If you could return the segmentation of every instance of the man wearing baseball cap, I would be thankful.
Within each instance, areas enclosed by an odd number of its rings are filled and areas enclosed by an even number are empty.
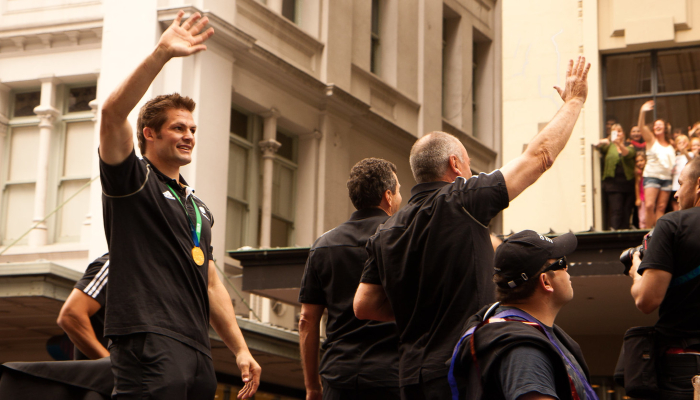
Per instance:
[[[496,249],[494,263],[494,279],[498,303],[484,307],[467,321],[464,334],[455,348],[449,375],[454,399],[505,399],[509,400],[554,399],[598,400],[589,383],[588,370],[578,344],[554,323],[557,313],[574,297],[566,257],[576,249],[577,240],[574,234],[569,233],[550,239],[531,230],[526,230],[510,236]]]

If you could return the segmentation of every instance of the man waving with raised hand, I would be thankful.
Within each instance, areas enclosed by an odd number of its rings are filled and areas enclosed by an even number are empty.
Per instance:
[[[196,12],[182,23],[184,12],[180,11],[170,27],[163,33],[155,49],[108,98],[102,106],[99,149],[105,231],[111,256],[106,308],[105,335],[111,338],[110,353],[115,381],[113,399],[214,399],[216,383],[208,333],[210,323],[235,356],[245,385],[237,397],[248,398],[254,395],[259,384],[261,368],[252,356],[238,327],[230,298],[219,278],[212,260],[211,230],[214,220],[211,212],[179,173],[181,167],[191,162],[197,128],[192,115],[195,105],[194,100],[176,93],[158,96],[147,102],[140,110],[137,125],[137,139],[143,159],[137,158],[133,143],[133,133],[127,118],[162,68],[171,58],[188,56],[207,49],[204,42],[214,34],[213,27],[201,32],[209,20]]]

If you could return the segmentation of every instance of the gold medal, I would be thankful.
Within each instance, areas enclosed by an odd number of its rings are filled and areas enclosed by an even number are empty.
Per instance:
[[[198,266],[202,266],[204,264],[205,258],[203,252],[200,247],[193,247],[192,250],[192,257],[194,261]]]

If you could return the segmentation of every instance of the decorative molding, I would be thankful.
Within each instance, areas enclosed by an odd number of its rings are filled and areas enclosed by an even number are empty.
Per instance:
[[[65,34],[72,45],[76,46],[79,45],[79,38],[80,32],[78,31],[67,31],[69,32],[65,32]]]
[[[51,33],[47,33],[45,34],[44,34],[36,35],[44,46],[45,49],[50,49],[52,46],[53,38],[53,34]]]
[[[18,49],[18,51],[24,51],[25,49],[26,38],[23,36],[16,36],[18,37],[14,37],[10,38],[10,39]]]
[[[273,107],[268,110],[261,113],[259,114],[264,118],[278,118],[281,114],[277,108]]]
[[[53,123],[60,115],[59,111],[53,107],[49,106],[41,106],[41,105],[34,108],[34,112],[40,119],[39,128],[47,128],[53,127]]]
[[[310,57],[321,52],[325,45],[312,36],[305,32],[294,23],[255,0],[236,0],[237,14],[250,20],[274,35],[280,40],[295,48]]]
[[[91,111],[93,115],[92,121],[95,122],[98,120],[97,116],[99,104],[97,100],[98,99],[94,99],[88,103],[91,109]]]
[[[259,142],[260,149],[263,154],[264,159],[270,158],[274,158],[277,151],[281,146],[281,143],[273,139],[264,140]]]
[[[210,40],[211,40],[230,50],[247,50],[253,47],[256,40],[253,36],[249,35],[227,21],[208,11],[204,11],[192,6],[184,7],[163,8],[158,10],[158,20],[165,30],[172,22],[180,10],[184,11],[186,15],[198,12],[209,19],[209,26],[215,27],[216,33]]]

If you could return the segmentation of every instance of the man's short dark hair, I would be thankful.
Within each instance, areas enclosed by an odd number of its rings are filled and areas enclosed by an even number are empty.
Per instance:
[[[447,133],[438,131],[429,133],[430,137],[425,139],[419,139],[413,146],[410,153],[410,164],[416,183],[434,182],[442,179],[449,166],[449,159],[451,155],[455,155],[461,162],[465,161],[462,153],[461,144],[456,137]]]
[[[396,170],[396,166],[392,163],[383,159],[373,158],[365,158],[354,165],[350,172],[350,176],[347,182],[350,197],[354,207],[358,210],[380,206],[384,193],[389,189],[393,194],[396,192],[397,180],[395,176]]]
[[[693,186],[697,183],[700,176],[700,156],[696,156],[687,163],[685,167],[688,170],[687,173],[688,184],[692,184]]]
[[[186,96],[182,96],[176,92],[171,94],[160,95],[148,101],[140,110],[137,122],[137,134],[138,144],[141,154],[144,155],[146,150],[146,141],[143,132],[144,128],[148,127],[152,129],[156,132],[156,136],[160,137],[160,129],[167,120],[167,111],[171,109],[180,109],[187,110],[191,113],[194,111],[196,104],[192,99]]]
[[[494,274],[493,281],[497,284],[496,289],[496,300],[502,303],[517,303],[527,299],[532,296],[536,289],[539,281],[539,278],[549,264],[545,262],[540,271],[522,284],[517,286],[514,288],[501,288],[497,283],[508,280],[503,278],[498,273]]]

